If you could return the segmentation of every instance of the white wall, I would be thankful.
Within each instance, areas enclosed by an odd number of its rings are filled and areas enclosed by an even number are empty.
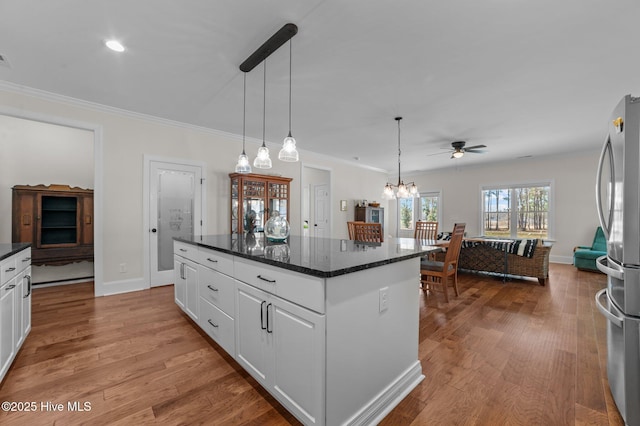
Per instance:
[[[149,284],[144,282],[143,239],[147,234],[143,229],[143,158],[145,154],[162,157],[201,161],[206,162],[208,213],[206,220],[209,234],[227,233],[229,225],[229,174],[233,170],[241,149],[241,137],[182,125],[99,106],[22,88],[2,83],[0,87],[0,113],[16,116],[41,117],[46,121],[69,121],[87,124],[100,130],[102,141],[102,164],[96,168],[103,181],[102,205],[96,202],[96,209],[102,207],[103,270],[102,277],[105,289],[97,289],[98,295],[145,287]],[[303,160],[317,167],[332,170],[332,209],[339,210],[339,199],[367,198],[374,199],[370,188],[382,188],[386,179],[386,173],[358,168],[327,157],[304,152],[304,141],[297,142]],[[294,178],[291,184],[291,217],[292,233],[299,234],[301,228],[300,207],[302,163],[286,163],[276,160],[270,172]],[[346,227],[333,226],[332,237],[346,239]],[[260,142],[251,140],[247,144],[247,152],[251,156],[256,152]],[[128,263],[127,273],[119,273],[120,263]],[[97,271],[95,284],[98,288],[101,274]],[[334,225],[343,219],[334,214]],[[277,152],[279,146],[271,145],[272,152]]]
[[[481,166],[460,166],[453,169],[439,170],[411,176],[421,191],[440,190],[442,194],[442,230],[452,229],[455,222],[466,222],[466,234],[472,236],[481,234],[480,216],[481,212],[480,193],[483,185],[552,181],[554,214],[550,238],[556,240],[550,256],[552,262],[571,263],[573,248],[578,245],[590,245],[596,228],[599,224],[597,214],[595,200],[595,179],[599,152],[589,151],[557,156],[549,156],[515,160],[509,163],[500,163]],[[395,201],[389,201],[390,223],[394,231],[397,224],[395,209]]]

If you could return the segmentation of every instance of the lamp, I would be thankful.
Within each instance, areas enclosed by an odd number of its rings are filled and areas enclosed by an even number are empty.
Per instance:
[[[452,158],[460,158],[464,155],[464,151],[460,148],[456,148],[452,154]]]
[[[289,86],[289,129],[288,136],[284,139],[282,148],[279,153],[278,158],[283,161],[288,162],[297,162],[299,159],[299,155],[296,149],[296,140],[292,137],[291,128],[291,109],[292,99],[291,95],[292,89],[292,42],[289,38],[290,49]]]
[[[247,173],[251,173],[251,166],[249,162],[248,158],[245,152],[245,135],[246,113],[246,73],[247,72],[243,73],[244,77],[243,90],[243,147],[242,154],[238,158],[238,162],[235,167],[236,173],[241,173],[245,174]]]
[[[269,155],[269,151],[265,143],[266,109],[266,59],[263,61],[264,65],[264,70],[263,93],[263,139],[262,146],[258,150],[257,156],[254,160],[254,167],[262,169],[270,169],[272,166],[272,162]]]
[[[382,197],[386,199],[407,198],[414,198],[418,197],[418,189],[414,182],[409,182],[406,186],[401,178],[401,160],[400,137],[400,121],[403,117],[395,117],[395,119],[398,123],[398,184],[396,185],[389,183],[386,184],[383,191]]]

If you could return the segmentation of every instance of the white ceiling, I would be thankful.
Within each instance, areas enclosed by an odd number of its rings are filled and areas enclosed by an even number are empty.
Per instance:
[[[640,95],[640,47],[636,28],[640,12],[638,0],[406,0],[402,1],[346,0],[134,0],[4,0],[0,2],[0,53],[9,63],[0,67],[0,80],[92,102],[241,135],[242,131],[242,73],[237,66],[288,21],[299,27],[293,42],[293,106],[292,129],[300,150],[321,153],[389,171],[397,173],[397,115],[402,115],[402,174],[414,171],[515,159],[522,157],[598,149],[604,139],[610,111],[624,94]],[[267,59],[266,112],[266,138],[273,154],[288,130],[288,84],[289,50],[286,44]],[[263,71],[262,64],[247,75],[247,137],[262,140]],[[460,139],[488,146],[485,154],[469,154],[452,161],[443,148]],[[104,47],[103,41],[111,37],[120,39],[128,51],[118,55]]]

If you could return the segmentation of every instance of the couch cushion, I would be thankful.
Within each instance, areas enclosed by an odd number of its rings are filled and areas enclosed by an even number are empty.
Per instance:
[[[606,251],[596,251],[588,249],[579,249],[574,252],[574,258],[581,259],[585,259],[594,260],[599,257],[607,254]]]
[[[595,251],[601,252],[605,252],[605,255],[607,250],[607,245],[605,237],[603,231],[601,227],[598,227],[595,234],[591,249]]]

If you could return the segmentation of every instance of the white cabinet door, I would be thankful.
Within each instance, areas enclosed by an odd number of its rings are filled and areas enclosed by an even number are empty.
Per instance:
[[[306,424],[324,424],[325,328],[325,317],[243,283],[237,282],[236,336],[237,340],[236,348],[237,360],[244,368],[294,414]]]
[[[199,303],[198,280],[197,265],[193,262],[185,260],[183,270],[185,278],[185,292],[186,294],[185,311],[196,323],[198,319]]]
[[[13,289],[14,301],[14,347],[18,350],[21,346],[25,337],[24,333],[24,329],[22,325],[23,319],[23,312],[24,306],[22,302],[22,296],[24,294],[24,275],[22,272],[15,278],[15,288]]]
[[[325,316],[321,315],[278,298],[272,297],[272,308],[273,319],[270,318],[269,327],[273,333],[274,366],[270,384],[278,399],[293,413],[306,424],[324,424],[324,403],[325,389],[324,385],[325,371]]]
[[[272,333],[267,333],[267,293],[237,281],[236,334],[236,360],[263,386],[267,388],[267,380],[272,363],[271,359],[273,352],[270,348],[272,341]]]
[[[184,259],[178,256],[174,256],[174,295],[176,304],[183,310],[185,310],[185,303],[186,297],[185,293],[186,285],[186,277],[184,274]]]
[[[14,321],[15,315],[14,302],[15,278],[5,284],[0,291],[0,378],[2,378],[8,369],[15,353],[14,338]]]

